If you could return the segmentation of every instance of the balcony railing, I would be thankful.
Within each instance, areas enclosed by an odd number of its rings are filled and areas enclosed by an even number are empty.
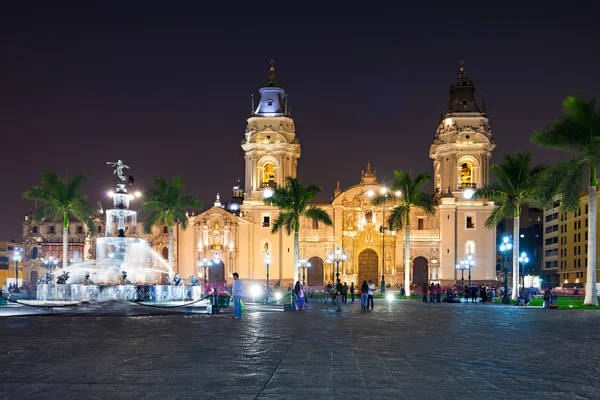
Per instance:
[[[274,181],[270,181],[266,182],[261,182],[261,188],[268,188],[266,187],[275,188],[273,189],[277,188],[277,183]]]
[[[475,183],[462,183],[459,185],[459,189],[463,189],[470,188],[475,189],[477,188],[477,184]]]

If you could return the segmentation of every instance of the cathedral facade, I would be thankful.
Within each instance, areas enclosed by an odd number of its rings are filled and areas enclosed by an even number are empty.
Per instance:
[[[488,183],[491,154],[494,146],[484,101],[481,110],[475,100],[475,88],[461,66],[457,80],[452,83],[449,93],[447,112],[440,117],[429,153],[433,163],[435,215],[431,216],[418,209],[411,210],[410,259],[404,255],[404,232],[381,229],[393,206],[375,206],[372,199],[385,188],[378,182],[375,170],[368,163],[363,171],[357,171],[357,184],[343,189],[338,184],[331,197],[312,201],[330,215],[333,226],[302,218],[299,235],[299,258],[307,260],[311,266],[305,270],[307,284],[320,286],[333,281],[338,272],[342,281],[359,283],[370,279],[379,286],[383,278],[392,287],[404,283],[405,269],[408,265],[411,284],[420,285],[433,282],[452,286],[462,277],[455,267],[466,254],[472,254],[475,260],[471,275],[473,283],[496,282],[496,233],[483,225],[493,209],[493,202],[472,199],[473,190]],[[279,213],[275,207],[265,204],[264,199],[273,194],[273,188],[284,186],[286,176],[296,177],[301,148],[289,110],[285,91],[276,78],[274,66],[270,67],[268,79],[260,90],[260,99],[248,118],[242,144],[245,167],[244,184],[233,187],[232,200],[222,203],[218,197],[213,207],[198,214],[188,214],[188,229],[175,228],[175,271],[187,280],[190,275],[203,277],[204,270],[202,260],[214,260],[221,268],[208,267],[209,281],[230,282],[232,272],[238,272],[243,280],[264,283],[267,276],[266,256],[269,255],[269,283],[284,285],[301,279],[302,271],[295,277],[294,254],[294,238],[283,230],[272,234],[272,226]],[[27,217],[23,229],[25,252],[33,256],[26,261],[25,268],[39,276],[43,267],[38,260],[48,251],[60,258],[61,241],[41,232],[47,228],[34,226]],[[94,257],[94,238],[87,234],[84,224],[72,224],[74,231],[70,260],[75,263],[75,255],[83,260]],[[141,222],[131,235],[145,237],[157,253],[167,258],[167,230],[157,225],[150,235],[143,235]],[[347,255],[346,259],[338,264],[326,262],[330,253],[335,253],[337,249]],[[100,212],[95,221],[101,235],[104,223]]]
[[[383,188],[369,163],[362,172],[357,171],[357,184],[343,189],[338,185],[331,197],[312,201],[330,215],[333,225],[329,226],[307,219],[300,220],[299,258],[307,260],[311,266],[305,270],[307,284],[320,286],[333,281],[338,272],[342,281],[358,283],[368,279],[379,285],[382,280],[393,286],[404,283],[405,264],[409,266],[411,283],[417,285],[433,282],[449,285],[460,279],[460,273],[455,267],[466,254],[474,255],[475,265],[471,272],[472,281],[478,283],[495,281],[495,230],[485,228],[484,223],[493,209],[493,202],[471,199],[476,186],[488,184],[491,153],[495,147],[484,103],[481,110],[475,100],[475,87],[461,66],[458,78],[450,87],[447,112],[441,116],[429,154],[433,162],[436,212],[432,217],[417,209],[411,210],[410,259],[404,260],[404,231],[382,230],[391,207],[375,206],[371,201]],[[298,161],[301,155],[299,139],[296,135],[294,121],[289,113],[285,91],[276,78],[272,65],[267,81],[260,90],[260,101],[248,119],[242,145],[244,151],[245,171],[244,189],[234,187],[234,201],[224,205],[217,201],[214,207],[190,218],[188,230],[180,232],[179,268],[185,277],[202,271],[195,270],[198,259],[218,257],[224,265],[225,280],[236,270],[245,279],[264,282],[267,276],[266,255],[270,256],[269,274],[271,283],[278,282],[283,285],[301,279],[302,271],[295,277],[293,236],[283,232],[271,233],[272,225],[280,211],[262,201],[272,194],[272,188],[283,186],[286,176],[296,177]],[[327,262],[328,256],[337,249],[348,257],[338,265]]]

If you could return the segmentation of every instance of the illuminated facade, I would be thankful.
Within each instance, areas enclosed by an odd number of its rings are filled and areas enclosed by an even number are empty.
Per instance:
[[[286,285],[301,278],[294,275],[294,237],[283,231],[272,233],[272,226],[279,213],[277,209],[264,203],[264,198],[272,193],[273,188],[283,186],[287,176],[296,177],[298,160],[301,155],[300,146],[289,110],[285,91],[276,78],[274,66],[271,64],[267,81],[260,90],[260,99],[248,118],[241,146],[244,152],[245,170],[243,189],[240,183],[234,187],[232,200],[222,203],[218,195],[213,207],[199,214],[190,213],[186,230],[175,228],[175,271],[187,281],[190,275],[204,277],[204,269],[198,261],[214,259],[219,266],[219,277],[215,276],[215,266],[208,268],[209,280],[231,281],[231,274],[237,271],[242,279],[264,283],[267,273],[264,256],[270,255],[270,284]],[[447,112],[441,116],[429,154],[433,161],[436,215],[428,216],[418,209],[411,210],[410,269],[411,283],[418,285],[430,282],[452,285],[459,279],[455,266],[464,255],[471,252],[476,260],[471,276],[474,283],[490,283],[495,281],[495,231],[483,227],[494,205],[484,200],[472,200],[469,195],[477,186],[489,183],[489,162],[494,145],[484,103],[481,111],[474,98],[475,88],[461,67],[458,78],[450,88]],[[376,173],[368,163],[357,184],[342,189],[339,181],[332,196],[312,201],[331,215],[333,227],[304,219],[300,221],[299,257],[310,261],[311,266],[307,271],[307,284],[319,286],[334,280],[337,266],[325,262],[329,253],[339,248],[347,254],[347,259],[339,265],[340,279],[349,283],[370,280],[379,285],[383,273],[387,284],[394,286],[404,283],[404,231],[386,231],[382,234],[380,229],[391,207],[374,206],[372,197],[384,187],[378,182]],[[25,247],[29,253],[39,243],[50,243],[59,247],[51,251],[59,252],[60,238],[33,232],[34,225],[26,219],[24,226]],[[144,236],[156,251],[166,257],[168,234],[164,227],[154,227],[152,235],[140,235],[142,224],[138,224],[137,232],[127,232],[128,236]],[[94,258],[94,239],[87,237],[84,226],[82,234],[75,232],[69,239],[82,242],[85,259]],[[31,270],[39,271],[40,263],[39,258],[27,260]],[[99,235],[104,230],[103,217],[99,212],[96,222]]]
[[[544,217],[544,263],[543,272],[545,280],[552,283],[552,287],[575,288],[584,288],[587,281],[588,253],[588,193],[580,195],[581,206],[576,213],[564,213],[559,210],[560,201],[556,201],[551,209],[545,210]],[[600,277],[597,273],[597,286],[600,281]],[[597,256],[596,266],[598,270],[598,257]],[[598,237],[596,247],[600,244]]]
[[[14,284],[16,281],[16,263],[13,257],[18,249],[22,248],[22,244],[14,241],[0,241],[0,287],[6,283],[9,284]],[[23,284],[23,281],[27,281],[27,279],[23,279],[23,275],[24,269],[21,261],[18,268],[19,270],[19,284]]]
[[[236,209],[216,202],[214,207],[198,215],[189,216],[189,229],[180,233],[178,267],[184,277],[204,272],[196,266],[199,259],[212,258],[217,254],[227,279],[236,270],[243,278],[263,282],[266,278],[265,255],[271,254],[270,282],[284,285],[301,278],[293,276],[293,236],[283,232],[271,233],[272,225],[278,214],[278,209],[264,204],[263,199],[270,194],[271,188],[283,185],[286,176],[295,177],[300,156],[300,145],[296,135],[294,122],[288,110],[286,93],[275,77],[275,71],[272,64],[267,82],[260,90],[261,99],[248,118],[242,148],[245,154],[245,188],[242,201],[233,202],[240,212],[232,216]],[[461,66],[458,79],[451,85],[447,113],[441,117],[429,155],[433,159],[436,206],[436,216],[428,216],[416,209],[411,211],[411,282],[418,285],[427,282],[455,283],[457,278],[455,265],[467,252],[475,256],[475,266],[472,271],[473,283],[495,282],[495,231],[483,226],[493,207],[491,202],[469,199],[472,189],[489,182],[489,162],[494,145],[484,103],[481,111],[474,98],[475,89]],[[357,184],[343,189],[339,182],[332,196],[312,201],[331,215],[333,226],[327,226],[305,219],[301,220],[299,256],[310,261],[312,267],[307,270],[307,284],[322,285],[333,280],[337,271],[335,264],[326,263],[328,254],[339,247],[349,257],[338,267],[342,281],[358,283],[368,279],[379,285],[383,271],[386,283],[394,286],[404,283],[403,231],[388,231],[382,236],[380,228],[383,224],[384,212],[389,216],[390,208],[372,205],[372,196],[384,187],[378,183],[376,173],[368,163]]]

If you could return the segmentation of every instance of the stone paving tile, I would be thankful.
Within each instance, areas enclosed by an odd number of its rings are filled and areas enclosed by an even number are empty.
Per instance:
[[[0,318],[0,340],[6,344],[0,350],[0,398],[15,399],[248,399],[439,399],[470,398],[501,399],[600,399],[600,355],[596,350],[600,337],[600,313],[575,310],[545,310],[471,304],[427,304],[403,301],[390,304],[379,302],[374,312],[363,312],[357,304],[347,304],[341,314],[318,302],[311,302],[307,311],[300,313],[261,312],[259,307],[252,307],[242,320],[207,316],[188,318],[170,312],[162,316],[156,309],[148,316],[126,310],[127,317],[118,317],[124,306],[111,309],[112,315],[89,315],[80,309],[75,317],[65,315]]]

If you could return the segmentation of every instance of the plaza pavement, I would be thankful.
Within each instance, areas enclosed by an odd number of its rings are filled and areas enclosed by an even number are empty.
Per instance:
[[[479,304],[431,304],[408,300],[377,301],[374,311],[363,312],[358,303],[346,305],[341,313],[321,301],[309,303],[309,310],[290,314],[247,304],[243,320],[230,319],[232,315],[187,317],[169,310],[135,308],[136,312],[127,312],[114,305],[105,312],[99,306],[77,316],[67,314],[0,317],[0,399],[304,399],[595,399],[600,398],[600,313],[587,310],[550,310]]]

